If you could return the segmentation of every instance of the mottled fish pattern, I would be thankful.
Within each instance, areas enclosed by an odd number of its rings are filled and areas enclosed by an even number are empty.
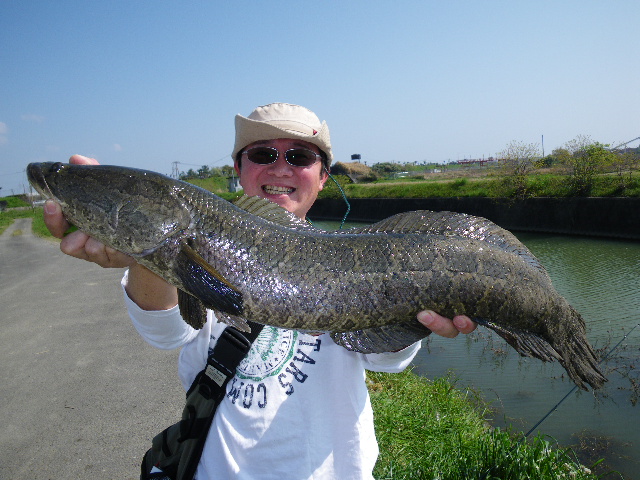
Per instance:
[[[59,202],[67,219],[81,230],[109,246],[135,257],[137,261],[178,288],[182,317],[195,328],[202,328],[205,308],[213,309],[221,320],[246,331],[247,321],[310,332],[329,332],[336,343],[350,350],[365,353],[396,351],[427,336],[430,332],[415,319],[418,312],[428,308],[448,317],[464,314],[500,334],[518,353],[547,361],[558,360],[578,386],[598,388],[605,382],[593,350],[586,337],[584,320],[554,288],[546,271],[530,251],[509,232],[482,218],[450,212],[415,211],[399,214],[372,225],[330,233],[315,228],[271,202],[255,197],[243,197],[233,204],[201,188],[153,172],[123,167],[40,163],[27,166],[28,180],[40,193]]]

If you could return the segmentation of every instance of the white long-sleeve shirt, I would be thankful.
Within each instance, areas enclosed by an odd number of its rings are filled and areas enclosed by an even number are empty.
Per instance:
[[[372,479],[372,472],[378,453],[373,424],[373,414],[365,381],[365,369],[389,372],[399,372],[408,366],[421,346],[419,342],[399,352],[367,355],[350,352],[334,343],[328,335],[315,336],[266,325],[237,369],[235,377],[227,384],[227,395],[219,406],[213,421],[196,474],[196,480],[257,479]],[[162,349],[182,348],[179,358],[178,373],[185,390],[189,388],[198,373],[205,367],[208,355],[225,327],[209,310],[207,322],[201,330],[195,330],[184,322],[177,307],[164,311],[143,311],[125,294],[125,301],[134,326],[148,343]]]

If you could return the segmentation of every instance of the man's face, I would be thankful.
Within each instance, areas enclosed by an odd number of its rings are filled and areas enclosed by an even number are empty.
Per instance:
[[[320,154],[318,147],[305,141],[289,139],[277,139],[273,140],[254,142],[243,149],[243,152],[252,147],[259,146],[272,147],[278,149],[278,157],[275,162],[267,165],[259,165],[248,160],[246,155],[242,155],[241,168],[235,163],[235,168],[246,195],[263,197],[274,202],[303,219],[321,191],[327,178],[327,173],[323,171],[320,159],[310,167],[299,167],[288,164],[285,159],[285,151],[294,148],[306,148]]]

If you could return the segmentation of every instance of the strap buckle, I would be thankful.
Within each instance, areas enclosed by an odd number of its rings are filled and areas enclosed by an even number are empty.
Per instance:
[[[207,360],[207,366],[204,373],[208,377],[221,388],[227,378],[235,374],[235,369],[250,350],[251,346],[251,342],[239,331],[232,327],[227,327],[223,331]]]

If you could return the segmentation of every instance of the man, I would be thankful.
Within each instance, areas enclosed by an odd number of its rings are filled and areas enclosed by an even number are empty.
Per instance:
[[[365,369],[394,372],[401,371],[410,363],[419,348],[419,342],[398,352],[365,355],[350,352],[332,342],[328,334],[316,336],[266,326],[227,387],[227,395],[218,408],[196,473],[196,479],[254,479],[259,478],[370,479],[378,452],[373,426],[373,418],[365,381]],[[236,115],[236,138],[233,152],[234,166],[246,194],[268,198],[303,219],[325,184],[333,157],[328,128],[313,112],[296,105],[276,103],[256,108],[248,117]],[[204,327],[198,331],[187,325],[178,314],[176,289],[129,257],[105,246],[81,232],[73,232],[62,239],[61,248],[64,253],[108,267],[129,267],[122,281],[127,307],[133,324],[149,344],[166,349],[182,347],[177,371],[186,390],[205,365],[207,357],[225,327],[210,311]],[[418,320],[435,333],[448,337],[472,331],[476,325],[464,315],[450,320],[428,311],[418,313]],[[61,237],[68,226],[55,202],[45,204],[45,222],[54,235]],[[96,164],[95,160],[75,155],[70,162]]]

